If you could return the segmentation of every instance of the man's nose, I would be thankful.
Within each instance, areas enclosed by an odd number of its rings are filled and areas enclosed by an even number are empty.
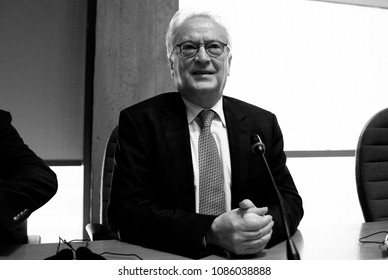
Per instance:
[[[195,58],[197,61],[201,62],[205,62],[210,61],[210,57],[206,51],[205,46],[201,45],[203,46],[200,46],[197,54]]]

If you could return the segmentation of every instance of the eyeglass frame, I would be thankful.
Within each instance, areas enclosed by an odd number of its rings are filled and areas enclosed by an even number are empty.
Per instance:
[[[198,53],[201,46],[203,46],[205,50],[205,51],[209,57],[214,58],[220,57],[224,52],[225,47],[227,47],[230,49],[229,45],[226,43],[217,40],[214,40],[203,43],[196,43],[192,41],[184,41],[179,44],[176,44],[173,48],[170,55],[170,59],[173,54],[175,49],[178,48],[179,50],[177,53],[177,54],[181,54],[183,58],[191,58],[195,57]],[[194,45],[198,46],[197,51],[191,56],[186,56],[182,55],[182,52],[181,46],[186,43],[191,43]],[[218,43],[222,46],[222,51],[218,56],[214,56],[214,55],[208,53],[208,48],[207,50],[206,45],[213,43],[215,42]]]

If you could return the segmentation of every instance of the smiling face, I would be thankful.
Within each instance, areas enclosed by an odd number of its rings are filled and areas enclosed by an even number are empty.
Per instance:
[[[189,101],[204,108],[210,108],[220,99],[230,70],[231,58],[232,58],[228,48],[225,47],[223,53],[218,57],[214,58],[209,56],[202,44],[198,52],[194,57],[188,58],[184,57],[175,51],[170,58],[171,71],[177,90]],[[206,43],[212,41],[218,41],[227,43],[226,31],[220,25],[210,18],[202,17],[194,17],[183,23],[177,31],[173,41],[174,46],[183,42],[189,41],[197,44]]]

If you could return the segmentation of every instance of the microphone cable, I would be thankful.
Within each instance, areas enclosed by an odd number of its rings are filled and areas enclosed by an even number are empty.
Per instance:
[[[378,244],[381,249],[382,246],[384,251],[388,252],[388,231],[379,231],[359,238],[359,242],[362,243],[366,244],[370,243],[374,244]],[[366,239],[373,236],[377,235],[379,234],[386,234],[385,238],[383,241],[365,240]]]

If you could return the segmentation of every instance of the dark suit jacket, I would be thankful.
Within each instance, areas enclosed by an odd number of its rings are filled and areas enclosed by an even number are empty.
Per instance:
[[[24,142],[16,130],[11,124],[11,116],[7,111],[0,110],[0,244],[23,243],[27,235],[26,220],[30,214],[48,201],[57,192],[57,181],[55,173],[32,151],[28,147]]]
[[[152,98],[124,110],[120,114],[118,138],[108,216],[111,230],[117,232],[122,240],[195,258],[199,256],[203,237],[210,227],[215,217],[195,213],[194,177],[191,156],[190,140],[185,106],[179,93],[167,93]],[[247,198],[251,199],[257,207],[268,206],[275,223],[269,247],[285,239],[285,235],[277,200],[267,172],[260,156],[251,154],[250,134],[259,134],[266,147],[266,156],[285,203],[291,232],[294,233],[303,215],[302,201],[286,166],[286,157],[283,151],[283,138],[275,116],[269,112],[241,101],[228,97],[224,97],[223,103],[230,149],[232,175],[231,176],[232,208],[237,208],[240,201]]]

